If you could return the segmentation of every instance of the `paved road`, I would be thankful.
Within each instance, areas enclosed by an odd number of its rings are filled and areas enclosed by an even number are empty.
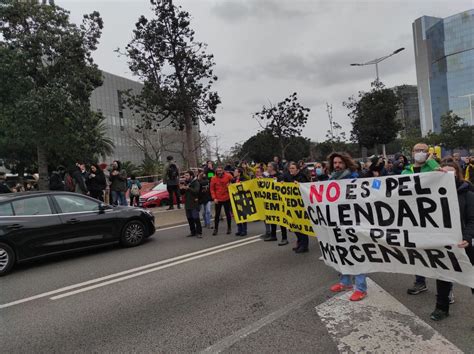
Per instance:
[[[291,250],[291,245],[279,248],[276,243],[263,242],[257,236],[264,226],[250,225],[251,236],[243,238],[223,234],[213,237],[209,229],[203,239],[186,238],[187,227],[163,228],[144,245],[129,250],[115,247],[23,265],[10,275],[0,279],[0,336],[1,350],[6,353],[55,352],[247,352],[318,352],[323,353],[369,351],[427,351],[436,348],[439,352],[474,351],[474,302],[469,289],[457,286],[455,290],[457,303],[452,307],[452,316],[443,323],[431,323],[428,317],[434,306],[434,282],[429,283],[430,291],[415,297],[406,296],[406,287],[413,281],[410,276],[387,274],[372,274],[369,297],[357,306],[340,297],[335,297],[327,290],[337,277],[336,273],[318,260],[320,253],[315,241],[311,240],[311,253],[296,256]]]

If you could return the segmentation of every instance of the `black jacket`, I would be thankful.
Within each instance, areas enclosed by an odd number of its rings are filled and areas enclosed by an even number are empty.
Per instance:
[[[89,191],[94,192],[101,192],[106,189],[106,180],[105,176],[103,172],[98,172],[95,174],[90,174],[86,183]],[[91,176],[94,175],[94,177]]]
[[[76,189],[75,191],[76,193],[87,194],[88,191],[87,186],[86,186],[84,177],[80,169],[78,168],[73,172],[72,176]]]
[[[4,182],[0,182],[0,194],[11,193],[12,193],[12,192]]]
[[[210,191],[210,182],[208,178],[206,177],[207,178],[200,179],[198,180],[200,184],[200,189],[198,198],[199,200],[199,204],[206,204],[211,201],[212,201],[212,197]]]
[[[63,178],[59,172],[55,171],[54,170],[52,174],[50,177],[49,184],[49,188],[50,190],[59,191],[64,191],[65,189],[65,185],[63,179]]]
[[[289,173],[285,173],[283,177],[283,181],[286,182],[296,182],[303,183],[310,182],[310,180],[305,174],[300,171],[294,176]]]
[[[462,229],[463,239],[469,242],[470,247],[466,248],[466,251],[470,259],[472,264],[474,264],[474,248],[472,247],[472,243],[474,235],[474,193],[470,191],[471,185],[467,182],[463,182],[458,188],[458,197],[460,210],[461,224]]]

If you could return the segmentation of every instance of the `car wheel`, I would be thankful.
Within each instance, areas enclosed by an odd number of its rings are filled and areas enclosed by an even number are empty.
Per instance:
[[[121,237],[121,244],[126,247],[132,247],[137,246],[142,243],[146,236],[146,230],[145,226],[140,220],[134,220],[127,223],[123,229]]]
[[[10,246],[6,245],[7,244],[0,243],[0,276],[2,276],[6,274],[10,271],[13,266],[15,262],[15,254]]]

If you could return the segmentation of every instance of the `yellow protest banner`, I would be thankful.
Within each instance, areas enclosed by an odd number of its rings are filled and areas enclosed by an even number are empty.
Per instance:
[[[285,227],[291,231],[298,232],[311,236],[315,236],[312,225],[304,206],[299,189],[298,184],[294,183],[278,182],[268,178],[255,179],[241,183],[229,185],[229,190],[234,217],[237,223],[260,221],[264,221],[269,224],[276,224]]]

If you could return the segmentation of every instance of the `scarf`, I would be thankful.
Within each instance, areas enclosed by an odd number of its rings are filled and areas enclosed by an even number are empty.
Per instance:
[[[474,164],[469,164],[466,169],[465,178],[465,180],[470,181],[470,170],[473,169],[474,171]]]
[[[333,180],[345,179],[347,177],[351,174],[351,171],[348,169],[347,169],[343,171],[335,171],[331,174],[330,179]]]

